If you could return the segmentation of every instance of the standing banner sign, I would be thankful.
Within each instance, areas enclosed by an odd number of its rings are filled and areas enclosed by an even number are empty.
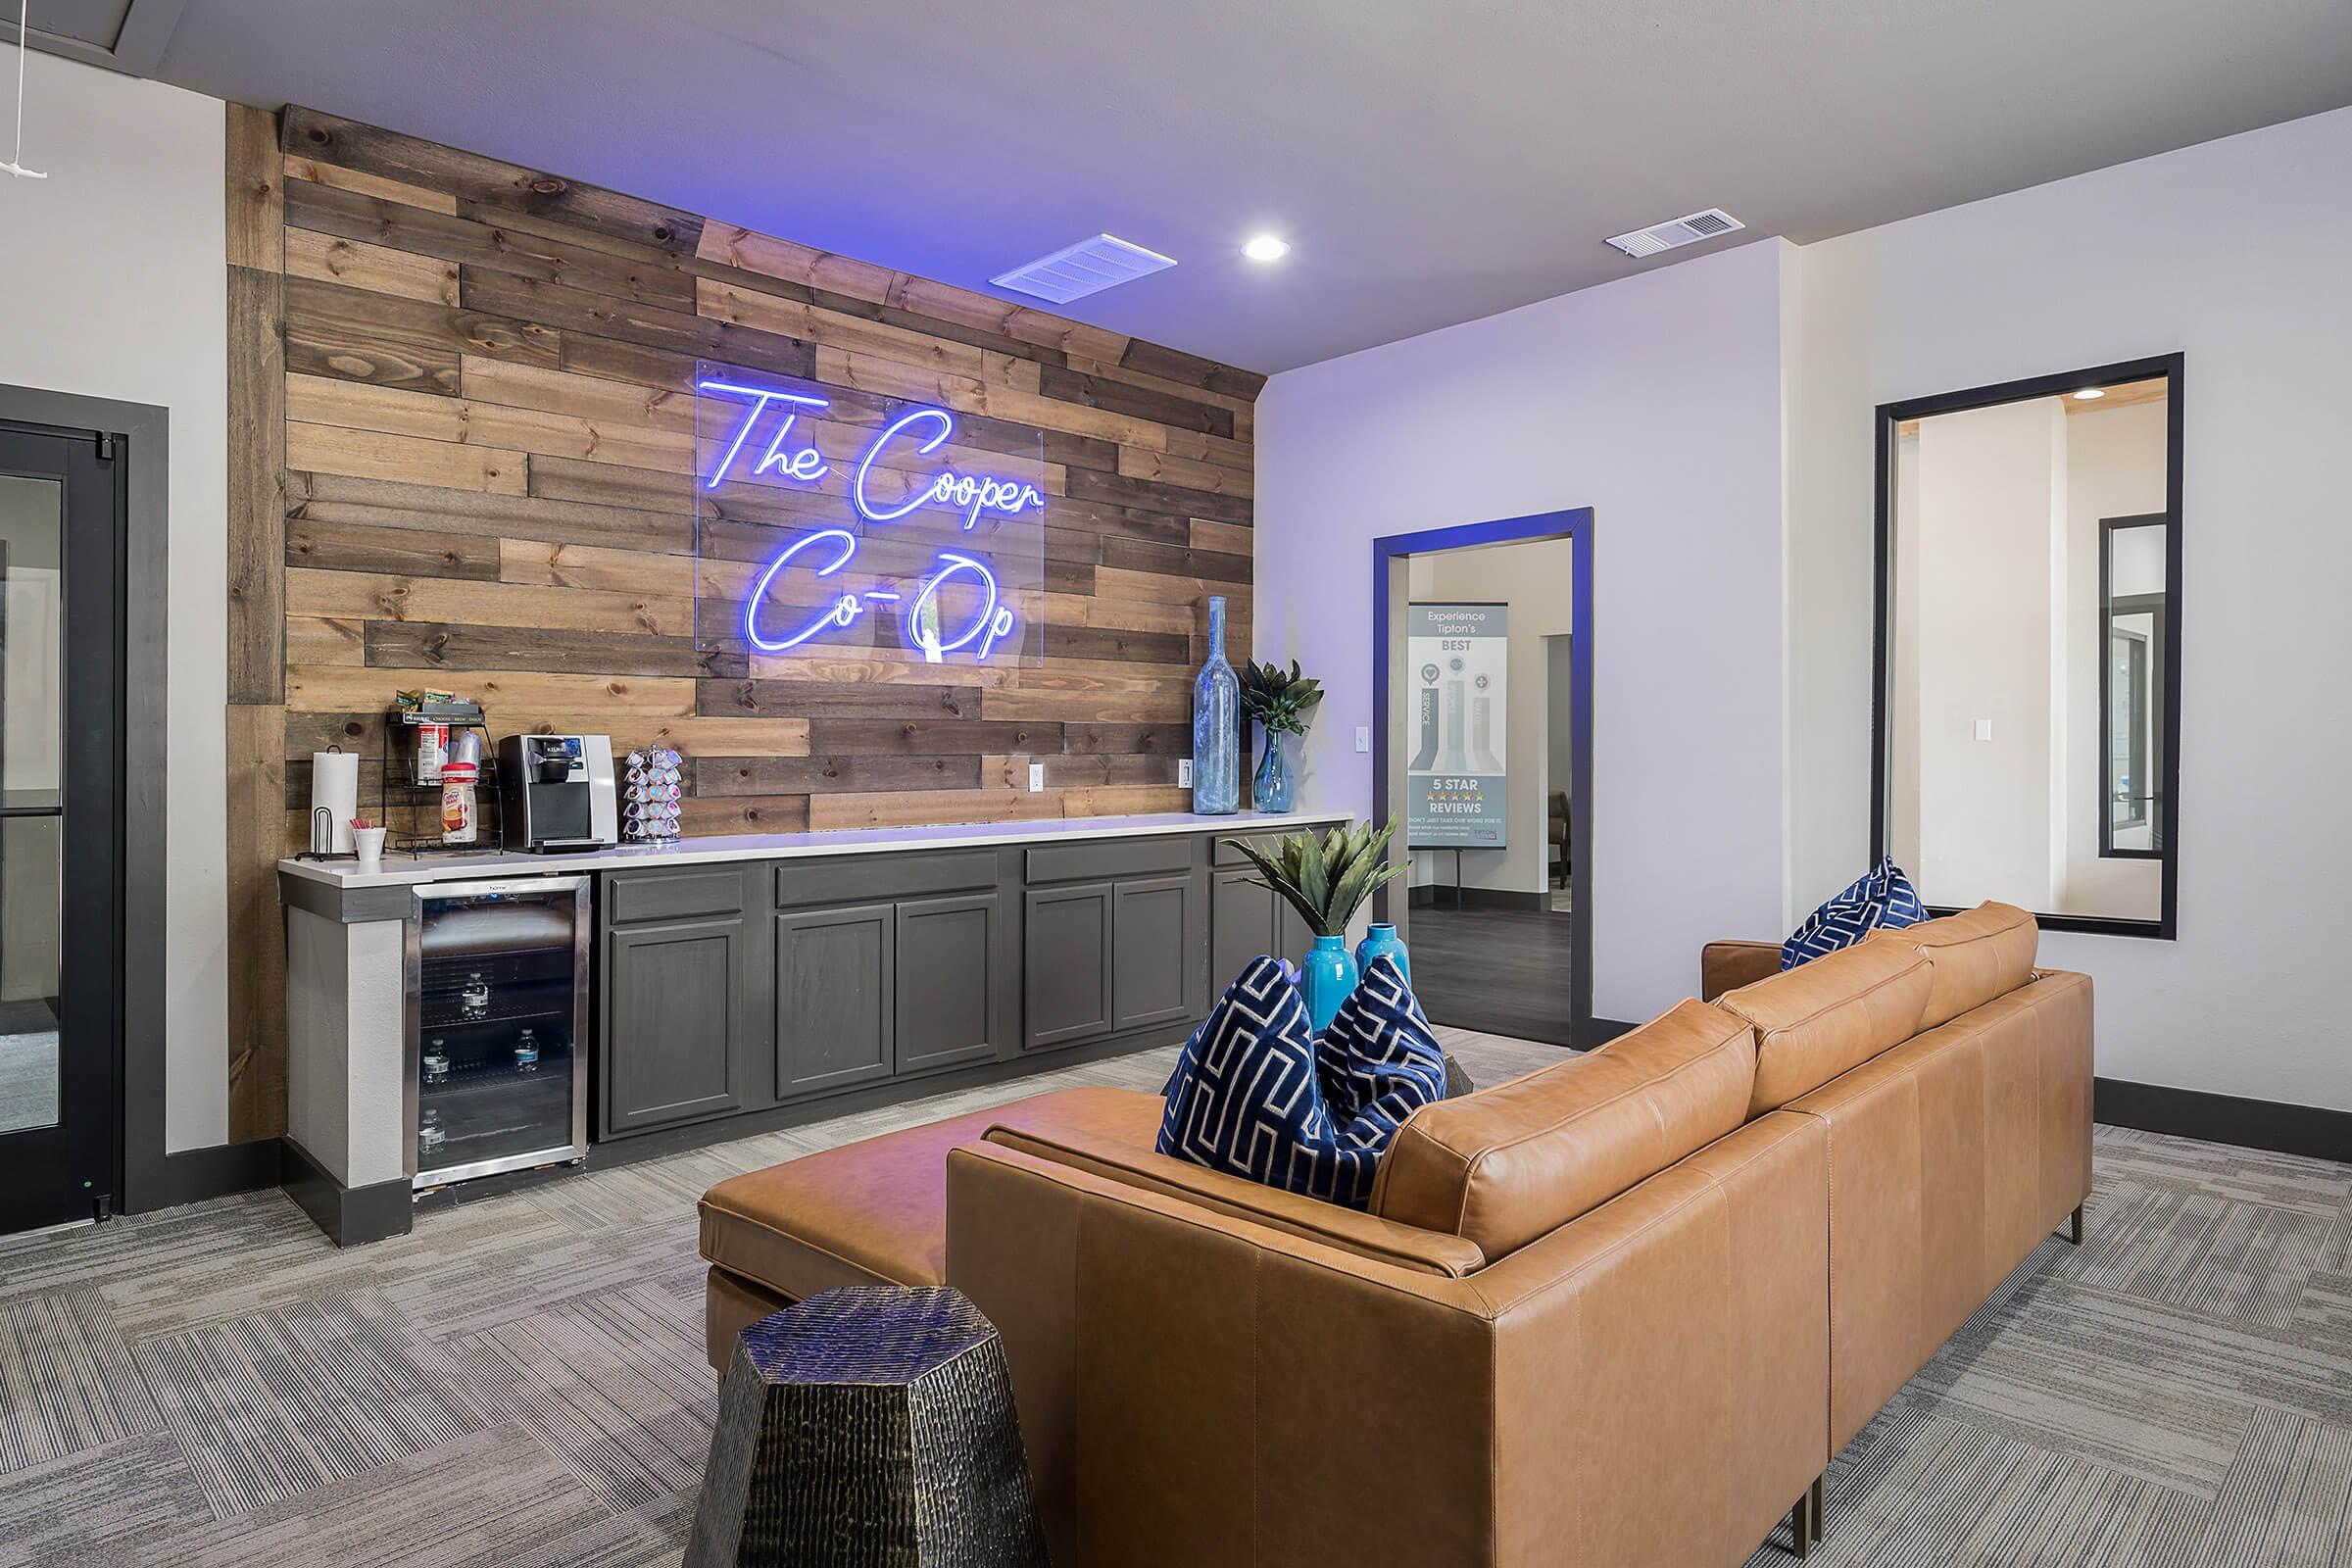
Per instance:
[[[1495,604],[1415,604],[1408,608],[1408,685],[1414,704],[1408,737],[1406,837],[1410,849],[1500,849],[1506,847],[1506,758],[1507,605]]]

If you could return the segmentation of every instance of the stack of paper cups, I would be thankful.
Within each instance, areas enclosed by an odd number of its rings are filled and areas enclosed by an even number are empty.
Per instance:
[[[358,814],[359,777],[359,754],[337,751],[312,753],[312,813],[306,827],[315,833],[321,808],[328,812],[332,827],[330,847],[333,853],[351,853],[355,849],[351,823]]]

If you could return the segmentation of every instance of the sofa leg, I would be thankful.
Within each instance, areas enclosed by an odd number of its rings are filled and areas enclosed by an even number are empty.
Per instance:
[[[1809,1516],[1812,1540],[1817,1543],[1823,1539],[1826,1531],[1826,1471],[1816,1478],[1809,1491]]]
[[[2084,1211],[2082,1205],[2079,1205],[2073,1210],[2070,1221],[2070,1233],[2069,1238],[2072,1245],[2079,1247],[2082,1246],[2084,1234]]]

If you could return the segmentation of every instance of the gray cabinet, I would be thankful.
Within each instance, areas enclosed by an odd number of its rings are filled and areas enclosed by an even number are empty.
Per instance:
[[[1214,871],[1212,877],[1209,991],[1212,1002],[1251,958],[1269,955],[1299,963],[1311,944],[1311,935],[1299,915],[1274,892],[1250,880],[1256,873],[1247,867]]]
[[[773,914],[775,1095],[780,1100],[890,1078],[897,1072],[895,1022],[897,995],[897,905],[875,904]]]
[[[1000,955],[1004,942],[999,896],[994,892],[899,903],[896,908],[896,1067],[902,1074],[972,1060],[990,1059],[998,1054],[1003,1006]]]
[[[738,871],[701,872],[689,886],[661,888],[639,873],[607,878],[599,1012],[598,1115],[600,1137],[614,1138],[729,1114],[765,1102],[753,1086],[752,1055],[756,1023],[751,994],[757,965]],[[619,910],[641,916],[631,924],[614,923]]]
[[[1099,882],[1030,891],[1026,896],[1023,1046],[1030,1050],[1096,1038],[1111,1032],[1113,1013],[1112,931],[1115,883]]]
[[[1025,1050],[1068,1045],[1190,1021],[1206,1010],[1208,975],[1208,887],[1196,843],[1186,840],[1147,839],[1059,845],[1028,851],[1026,860],[1024,1002],[1022,1039]]]
[[[1073,1047],[1162,1044],[1181,1038],[1247,959],[1270,951],[1298,959],[1307,948],[1300,923],[1206,834],[1175,834],[785,858],[714,864],[636,863],[599,873],[599,1135],[618,1139],[714,1118],[770,1110]]]
[[[1198,940],[1206,924],[1191,875],[1121,882],[1114,887],[1112,903],[1112,1027],[1115,1032],[1185,1020],[1205,1011],[1205,1001],[1198,995],[1204,985],[1204,968],[1198,954]]]

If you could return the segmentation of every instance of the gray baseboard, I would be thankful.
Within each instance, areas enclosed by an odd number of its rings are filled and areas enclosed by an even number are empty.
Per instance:
[[[2094,1118],[2105,1124],[2272,1152],[2352,1163],[2352,1111],[2280,1102],[2099,1077],[2094,1080]]]
[[[345,1187],[292,1139],[281,1140],[282,1167],[279,1184],[338,1247],[355,1246],[408,1233],[413,1227],[414,1203],[410,1181],[404,1177],[356,1189]]]
[[[147,1212],[279,1185],[278,1140],[272,1138],[238,1144],[227,1144],[169,1153],[147,1163],[126,1191],[120,1210],[126,1213]]]
[[[730,1116],[592,1144],[586,1164],[588,1169],[601,1169],[787,1128],[1026,1077],[1038,1073],[1184,1042],[1198,1024],[1196,1020],[1077,1046],[1046,1049],[1005,1061],[983,1062],[923,1077],[876,1085],[744,1115]]]

